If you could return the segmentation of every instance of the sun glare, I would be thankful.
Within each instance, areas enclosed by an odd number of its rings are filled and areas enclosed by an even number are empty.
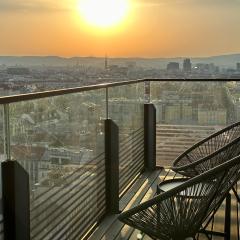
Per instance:
[[[79,6],[78,4],[79,11],[81,15],[87,23],[97,27],[105,28],[114,26],[122,22],[126,16],[128,12],[129,8],[129,4],[128,0],[79,0]]]

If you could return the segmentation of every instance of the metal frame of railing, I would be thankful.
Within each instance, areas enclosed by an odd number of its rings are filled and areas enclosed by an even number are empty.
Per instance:
[[[117,126],[114,127],[111,122],[104,125],[110,124],[105,130],[105,135],[108,139],[105,143],[105,159],[106,195],[106,206],[100,205],[102,209],[106,209],[100,215],[96,217],[95,221],[99,220],[105,213],[117,213],[119,209],[118,203],[119,199],[119,187],[122,194],[125,189],[131,182],[143,169],[150,170],[154,170],[156,163],[156,134],[156,113],[153,105],[145,102],[144,113],[144,131],[139,130],[141,134],[138,133],[133,136],[133,148],[138,151],[144,146],[144,154],[142,152],[134,157],[139,161],[135,162],[130,169],[125,169],[122,176],[126,179],[119,179],[119,156],[127,154],[124,151],[116,155],[115,151],[119,149],[118,136],[118,131]],[[212,81],[225,82],[230,81],[225,79],[141,79],[137,80],[103,84],[67,89],[62,89],[58,90],[16,95],[12,96],[0,97],[0,105],[4,105],[4,133],[5,151],[7,159],[10,160],[11,156],[10,141],[9,110],[9,105],[13,103],[21,102],[64,95],[68,94],[79,93],[94,90],[105,89],[106,93],[105,100],[106,98],[106,119],[109,119],[109,88],[141,83],[169,81],[180,82],[184,81],[195,82],[208,82]],[[8,224],[10,223],[12,228],[11,231],[4,228],[5,235],[15,233],[14,239],[18,239],[19,229],[12,226],[16,223],[16,216],[7,216],[10,218]],[[90,220],[84,223],[81,223],[80,219],[76,217],[75,223],[82,224],[82,227],[90,228],[92,224]],[[64,231],[61,229],[54,233],[61,237],[64,237]],[[16,183],[13,183],[13,188],[11,194],[15,194],[17,190]],[[8,206],[15,208],[14,204],[10,206],[5,200],[3,201],[4,207]],[[74,230],[74,236],[80,236],[80,230]],[[23,214],[23,219],[26,219],[26,208],[24,211],[17,214]],[[40,234],[44,227],[43,226],[37,229]],[[46,205],[46,210],[52,206]],[[4,210],[4,214],[10,214],[8,212]],[[46,237],[47,232],[41,237]],[[86,210],[84,216],[88,216]],[[82,191],[86,192],[85,187]],[[9,193],[3,192],[3,195]],[[110,167],[106,165],[110,163]],[[134,168],[134,172],[130,170]],[[78,194],[82,194],[81,190]],[[231,80],[236,82],[236,79]],[[41,212],[36,215],[41,215]],[[81,232],[86,233],[86,230]],[[122,162],[124,165],[125,161]]]
[[[9,96],[0,97],[0,105],[3,104],[8,104],[16,102],[31,100],[50,97],[58,96],[63,95],[75,93],[81,93],[79,92],[94,90],[113,87],[126,85],[144,82],[162,82],[166,81],[179,82],[185,81],[194,82],[209,82],[216,81],[221,82],[236,81],[240,81],[240,79],[220,79],[215,78],[213,79],[144,79],[125,81],[119,82],[107,83],[95,85],[86,86],[74,88],[63,89],[32,93],[15,95]]]

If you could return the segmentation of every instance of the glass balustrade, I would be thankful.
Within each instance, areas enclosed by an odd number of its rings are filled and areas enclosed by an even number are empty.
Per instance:
[[[119,129],[119,189],[121,193],[128,184],[132,181],[136,174],[142,171],[144,166],[144,83],[138,83],[136,84],[132,84],[121,86],[112,87],[108,89],[108,117],[114,121],[118,125]]]
[[[10,136],[10,151],[12,160],[18,161],[29,174],[30,190],[30,207],[31,239],[76,239],[76,236],[81,237],[85,233],[87,229],[101,218],[105,212],[105,177],[104,132],[104,121],[106,112],[105,93],[105,89],[91,91],[20,102],[9,104]]]
[[[127,187],[144,168],[144,103],[153,103],[156,109],[156,134],[157,166],[170,166],[175,158],[193,144],[225,126],[240,120],[240,85],[233,81],[173,81],[154,80],[103,86],[91,91],[87,89],[78,93],[62,94],[58,96],[46,97],[37,99],[11,102],[2,104],[0,110],[0,157],[1,161],[8,159],[18,161],[29,174],[30,192],[30,205],[31,239],[74,239],[83,237],[91,227],[101,219],[106,213],[106,181],[104,120],[108,118],[113,120],[119,128],[119,194],[121,198]],[[3,227],[2,208],[0,205],[0,239],[3,239]]]
[[[197,142],[218,130],[230,124],[239,120],[239,98],[240,90],[236,82],[226,81],[176,81],[157,81],[151,82],[151,102],[155,105],[157,114],[156,146],[157,150],[157,164],[164,166],[171,166],[174,159],[185,150]]]

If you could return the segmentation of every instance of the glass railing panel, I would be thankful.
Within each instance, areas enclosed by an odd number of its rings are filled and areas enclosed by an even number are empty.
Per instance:
[[[29,174],[30,188],[30,201],[31,239],[80,239],[86,232],[89,228],[101,218],[105,212],[105,175],[104,122],[106,110],[105,93],[105,89],[99,89],[80,93],[64,95],[10,104],[9,109],[10,114],[11,150],[11,158],[19,162]]]
[[[157,151],[157,165],[170,166],[176,157],[180,155],[184,151],[195,143],[205,138],[215,132],[230,124],[240,120],[240,106],[239,102],[240,96],[239,82],[221,81],[186,81],[159,81],[151,82],[151,102],[155,105],[157,112],[157,131],[156,135]]]
[[[144,83],[139,83],[127,85],[108,88],[108,117],[112,119],[119,127],[119,171],[120,177],[119,182],[120,192],[121,194],[124,189],[134,178],[143,168],[144,164]]]
[[[2,174],[1,168],[1,164],[4,160],[8,159],[6,157],[6,152],[5,148],[6,144],[5,145],[5,140],[4,135],[5,137],[4,125],[5,127],[4,120],[4,106],[2,105],[0,105],[0,141],[0,240],[2,240],[4,239],[3,226],[3,215],[2,198],[2,178],[1,174]]]

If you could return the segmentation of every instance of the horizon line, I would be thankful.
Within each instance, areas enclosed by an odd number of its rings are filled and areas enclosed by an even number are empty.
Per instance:
[[[240,52],[235,52],[237,53],[225,53],[217,55],[201,56],[182,56],[164,57],[160,57],[162,56],[157,57],[139,56],[112,56],[112,58],[109,54],[108,57],[110,59],[146,59],[173,59],[182,58],[180,59],[188,58],[192,59],[197,58],[211,58],[215,57],[236,55],[240,55]],[[105,54],[104,56],[91,56],[93,55],[85,56],[75,55],[71,56],[55,55],[27,55],[29,54],[23,55],[1,55],[0,53],[0,57],[20,57],[18,58],[25,57],[37,57],[41,58],[48,57],[55,57],[64,59],[83,58],[105,58]]]

